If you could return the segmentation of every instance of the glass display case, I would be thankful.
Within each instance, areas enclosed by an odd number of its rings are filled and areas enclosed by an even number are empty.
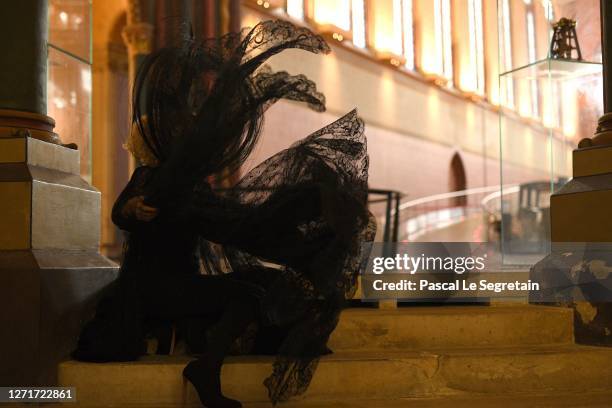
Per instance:
[[[532,265],[543,257],[550,249],[550,196],[572,177],[572,152],[582,138],[593,136],[599,116],[603,113],[601,49],[599,39],[599,18],[578,9],[573,1],[498,0],[500,65],[499,86],[500,101],[499,140],[501,194],[499,204],[499,239],[505,265]],[[554,31],[553,24],[563,17],[575,20],[578,46],[583,46],[582,58],[553,58],[551,43]],[[523,23],[526,29],[516,28]]]
[[[92,89],[91,50],[91,0],[50,0],[48,8],[49,17],[48,50],[47,111],[48,115],[55,119],[56,123],[55,132],[58,133],[63,143],[76,143],[80,152],[81,177],[91,183],[91,93]]]

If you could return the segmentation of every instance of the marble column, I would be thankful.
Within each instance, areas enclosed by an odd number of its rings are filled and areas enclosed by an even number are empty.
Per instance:
[[[60,138],[52,131],[55,124],[52,118],[46,116],[46,92],[47,60],[46,56],[47,36],[47,0],[24,0],[18,2],[0,1],[0,15],[2,19],[0,26],[0,49],[4,62],[0,67],[0,137],[9,137],[19,134],[25,134],[43,140],[58,143]]]
[[[0,68],[0,108],[31,112],[42,114],[46,114],[46,71],[47,13],[47,2],[43,0],[21,0],[17,2],[0,2],[0,15],[3,16],[1,25],[0,48],[5,62]]]

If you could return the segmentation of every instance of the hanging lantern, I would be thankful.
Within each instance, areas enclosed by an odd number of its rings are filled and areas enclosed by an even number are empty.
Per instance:
[[[553,24],[553,35],[550,50],[550,57],[554,59],[579,60],[582,60],[582,56],[576,33],[576,21],[562,17],[559,21]]]

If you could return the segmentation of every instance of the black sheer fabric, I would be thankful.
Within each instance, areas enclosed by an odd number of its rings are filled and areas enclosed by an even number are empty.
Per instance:
[[[149,203],[162,208],[190,189],[196,182],[204,177],[224,171],[230,173],[237,169],[249,155],[259,138],[264,109],[277,99],[284,98],[307,102],[319,111],[324,109],[324,97],[316,92],[314,84],[303,76],[291,76],[285,73],[274,74],[265,68],[260,72],[255,72],[270,57],[286,49],[294,48],[316,53],[329,53],[329,48],[323,39],[304,28],[298,28],[287,22],[269,21],[258,24],[253,30],[225,35],[221,38],[198,42],[188,39],[183,47],[165,48],[147,58],[138,75],[134,91],[133,118],[149,147],[160,163],[162,168],[150,185]]]
[[[283,400],[306,390],[320,355],[326,351],[326,343],[336,324],[345,299],[352,297],[356,288],[356,280],[364,259],[365,244],[372,241],[375,230],[375,223],[366,209],[368,160],[362,122],[354,111],[269,159],[248,173],[228,194],[228,198],[254,209],[253,217],[242,225],[247,239],[234,246],[229,242],[228,258],[234,270],[247,270],[263,260],[281,265],[279,275],[269,287],[262,301],[264,315],[269,323],[277,325],[293,324],[292,329],[279,350],[273,373],[266,381],[272,402]]]
[[[196,191],[189,206],[178,212],[183,219],[195,223],[203,238],[202,261],[209,265],[204,270],[212,274],[225,268],[221,261],[226,259],[234,272],[259,274],[265,262],[279,265],[274,278],[265,282],[266,290],[261,302],[263,324],[292,327],[279,349],[273,373],[266,381],[271,401],[281,401],[306,390],[321,354],[325,354],[327,340],[335,327],[346,299],[352,297],[356,288],[357,277],[365,259],[365,254],[375,232],[375,222],[366,208],[368,160],[362,122],[354,111],[264,162],[251,171],[234,187],[219,195],[207,190]],[[223,244],[224,256],[211,255],[210,242]]]
[[[119,281],[120,305],[98,311],[103,320],[116,315],[115,334],[101,333],[108,324],[92,325],[82,334],[77,358],[102,361],[137,358],[146,328],[133,322],[148,314],[155,297],[164,295],[164,287],[172,288],[178,275],[199,284],[204,275],[218,275],[238,295],[260,287],[260,325],[285,328],[271,375],[264,381],[274,404],[306,391],[320,356],[328,351],[326,346],[346,299],[354,295],[358,276],[375,233],[375,222],[367,208],[368,157],[363,123],[355,110],[260,164],[229,189],[215,191],[206,180],[211,175],[240,166],[249,155],[258,140],[264,110],[280,98],[304,102],[317,111],[324,111],[325,99],[312,82],[302,75],[293,76],[261,66],[267,58],[290,47],[317,53],[330,52],[323,39],[304,28],[298,28],[286,22],[270,21],[257,25],[254,29],[199,43],[189,40],[184,47],[165,49],[148,58],[138,76],[134,97],[134,118],[146,142],[160,164],[158,168],[140,167],[115,205],[112,217],[118,226],[130,232]],[[148,224],[123,217],[121,210],[128,199],[143,194],[148,204],[160,209],[159,216]],[[108,349],[99,338],[113,337],[115,348]],[[141,302],[130,301],[136,293]]]

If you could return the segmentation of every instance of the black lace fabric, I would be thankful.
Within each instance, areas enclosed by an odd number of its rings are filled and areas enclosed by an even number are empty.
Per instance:
[[[160,209],[160,224],[190,227],[198,236],[201,273],[215,275],[231,271],[251,279],[266,271],[265,294],[261,300],[261,312],[263,324],[290,327],[278,350],[272,373],[265,381],[272,403],[283,401],[306,390],[322,354],[327,352],[326,342],[336,326],[345,301],[353,296],[369,244],[373,241],[376,225],[367,208],[368,159],[363,120],[353,111],[260,164],[229,189],[215,191],[206,181],[211,175],[238,168],[250,154],[259,137],[264,110],[280,98],[303,102],[317,112],[325,110],[325,98],[306,76],[273,71],[262,65],[269,57],[291,47],[315,53],[329,53],[329,47],[320,36],[284,21],[266,21],[249,30],[202,42],[187,40],[183,47],[162,50],[148,58],[138,76],[134,96],[134,118],[147,145],[160,163],[158,168],[146,171],[146,182],[139,183],[138,194],[145,195],[147,203]],[[139,253],[128,247],[121,274],[125,276],[147,252],[141,243]]]
[[[294,48],[314,53],[328,53],[330,49],[323,39],[307,29],[281,21],[266,21],[249,30],[199,42],[188,38],[182,47],[164,48],[149,56],[142,65],[135,84],[133,110],[133,117],[147,145],[163,168],[152,185],[153,194],[148,201],[158,206],[166,204],[208,175],[235,171],[246,160],[259,138],[264,109],[280,98],[306,102],[318,112],[324,109],[324,97],[316,91],[315,84],[302,75],[292,76],[284,72],[274,73],[261,65],[270,57],[286,49]],[[176,174],[181,176],[177,183]]]
[[[319,112],[325,111],[325,96],[316,90],[316,84],[303,75],[299,75],[293,76],[284,71],[278,72],[273,72],[269,66],[263,66],[252,79],[254,89],[253,91],[259,100],[264,101],[263,105],[265,109],[280,99],[294,100],[300,102],[306,102],[312,110]]]
[[[305,391],[317,366],[319,356],[326,351],[327,340],[337,324],[339,316],[346,299],[351,299],[356,289],[358,275],[365,259],[366,243],[374,241],[375,222],[366,209],[368,162],[363,123],[355,110],[262,163],[250,172],[228,193],[231,198],[262,211],[255,219],[262,224],[253,226],[259,233],[254,242],[247,242],[237,252],[234,248],[228,256],[235,270],[247,269],[260,259],[277,263],[283,266],[263,300],[263,311],[270,323],[277,324],[296,322],[280,347],[272,375],[265,382],[272,402],[282,401]],[[241,249],[256,258],[240,256]]]
[[[205,273],[218,273],[231,265],[231,271],[257,274],[264,264],[278,264],[275,278],[267,283],[266,293],[261,302],[263,320],[267,324],[292,327],[278,350],[272,374],[265,381],[272,402],[283,401],[306,390],[322,354],[326,353],[326,343],[335,327],[346,299],[351,299],[356,289],[358,275],[365,262],[368,245],[373,241],[376,225],[366,206],[368,158],[363,124],[355,110],[267,160],[249,172],[238,184],[220,194],[205,190],[197,192],[183,218],[200,223],[202,232],[202,261],[206,264]],[[223,255],[219,256],[217,243],[222,243]]]

